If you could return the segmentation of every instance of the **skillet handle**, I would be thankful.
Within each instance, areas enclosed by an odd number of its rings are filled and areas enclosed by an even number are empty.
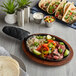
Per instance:
[[[24,38],[29,37],[27,36],[31,33],[27,31],[22,29],[10,26],[5,26],[2,30],[4,33],[10,36],[20,40],[24,40]]]

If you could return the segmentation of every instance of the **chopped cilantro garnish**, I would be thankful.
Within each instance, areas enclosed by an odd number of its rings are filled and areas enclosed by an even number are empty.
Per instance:
[[[65,19],[68,19],[70,17],[67,15],[66,14]]]
[[[49,10],[50,14],[51,13],[55,12],[52,10],[55,10],[54,6],[50,5]]]
[[[46,3],[45,6],[48,6],[49,4],[50,3]]]

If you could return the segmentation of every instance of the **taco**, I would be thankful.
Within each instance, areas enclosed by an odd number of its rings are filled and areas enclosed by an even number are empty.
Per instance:
[[[65,13],[62,19],[62,21],[63,21],[70,24],[70,23],[74,23],[72,22],[76,21],[76,6],[75,8],[74,4],[71,4]]]
[[[63,9],[64,15],[70,5],[75,3],[73,2],[67,2],[64,7],[64,11]]]
[[[63,10],[66,3],[66,0],[63,0],[59,5],[56,10],[55,15],[55,17],[61,20],[63,16]]]
[[[53,14],[58,6],[60,4],[61,0],[52,0],[52,1],[49,5],[47,9],[47,11],[49,14]]]
[[[42,0],[39,2],[39,6],[42,10],[46,11],[47,8],[51,2],[51,0]]]

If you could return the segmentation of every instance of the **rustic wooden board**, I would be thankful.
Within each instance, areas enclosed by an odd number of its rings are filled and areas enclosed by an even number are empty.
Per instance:
[[[61,40],[62,41],[66,44],[70,51],[69,57],[68,55],[65,59],[64,59],[60,61],[55,62],[57,61],[49,61],[43,60],[39,58],[38,58],[33,55],[26,49],[25,42],[23,40],[22,45],[22,47],[25,54],[32,60],[40,64],[48,66],[59,66],[63,65],[67,63],[72,59],[73,55],[73,50],[69,44],[64,40],[56,36],[52,35],[50,35],[56,37],[56,38]],[[38,35],[36,34],[35,34],[33,35]]]

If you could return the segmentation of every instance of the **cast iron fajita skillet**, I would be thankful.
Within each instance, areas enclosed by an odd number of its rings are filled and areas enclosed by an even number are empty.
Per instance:
[[[3,32],[10,36],[11,36],[22,41],[22,46],[23,50],[27,56],[33,60],[34,61],[41,64],[52,66],[57,66],[62,65],[69,62],[72,58],[73,56],[73,51],[70,45],[64,40],[54,35],[50,35],[56,38],[56,41],[58,41],[62,42],[60,41],[64,42],[64,43],[66,47],[70,52],[70,54],[66,57],[64,57],[64,58],[60,60],[56,60],[52,59],[50,60],[44,59],[36,55],[31,52],[30,51],[26,43],[27,39],[35,35],[36,36],[37,34],[37,36],[39,35],[44,36],[49,35],[51,34],[46,34],[42,33],[29,35],[31,33],[29,32],[19,28],[9,26],[5,26],[3,29]]]

